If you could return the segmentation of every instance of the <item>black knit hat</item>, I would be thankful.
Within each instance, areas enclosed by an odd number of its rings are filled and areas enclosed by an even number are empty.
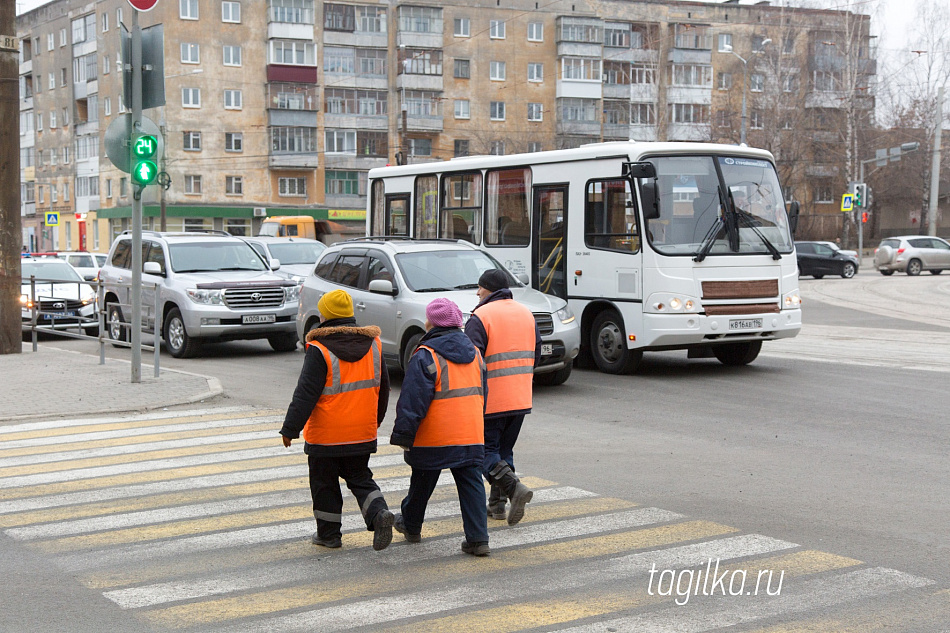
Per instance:
[[[502,270],[496,269],[488,269],[480,277],[478,281],[479,286],[491,292],[496,291],[500,289],[509,287],[509,282],[507,276]]]

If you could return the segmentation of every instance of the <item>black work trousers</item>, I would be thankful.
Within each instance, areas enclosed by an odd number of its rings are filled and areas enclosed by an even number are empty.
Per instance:
[[[370,454],[332,457],[310,454],[308,458],[310,487],[313,501],[313,512],[316,520],[318,536],[322,539],[329,539],[341,536],[343,502],[339,479],[342,478],[358,502],[362,515],[368,530],[373,531],[373,521],[378,512],[389,508],[368,466]]]

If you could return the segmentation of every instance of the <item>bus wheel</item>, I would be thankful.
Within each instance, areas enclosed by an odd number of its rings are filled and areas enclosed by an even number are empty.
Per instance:
[[[754,361],[760,351],[762,345],[762,341],[751,341],[749,342],[735,343],[713,346],[712,350],[715,356],[722,364],[730,366],[739,366],[746,365]]]
[[[595,363],[601,372],[613,374],[628,374],[636,371],[642,359],[642,352],[638,350],[631,350],[627,348],[622,319],[615,310],[605,310],[597,315],[593,322],[590,337],[590,349]]]

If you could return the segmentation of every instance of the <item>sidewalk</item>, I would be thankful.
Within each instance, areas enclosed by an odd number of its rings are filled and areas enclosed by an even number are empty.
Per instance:
[[[36,353],[31,352],[31,344],[25,343],[21,354],[0,355],[0,403],[0,423],[35,418],[71,417],[146,410],[196,402],[212,398],[224,392],[217,378],[162,368],[159,377],[154,378],[152,364],[142,363],[142,381],[136,385],[131,382],[131,366],[129,361],[106,358],[105,365],[99,365],[99,356],[60,349],[54,344],[40,344]]]

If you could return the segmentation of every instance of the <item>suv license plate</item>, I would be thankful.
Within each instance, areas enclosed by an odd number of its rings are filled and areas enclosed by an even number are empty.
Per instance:
[[[276,315],[272,314],[266,315],[242,315],[242,324],[272,323],[276,322]]]
[[[757,329],[762,327],[763,319],[745,319],[741,320],[729,320],[729,330],[734,330]]]
[[[541,353],[543,356],[552,355],[553,353],[553,344],[542,344],[541,349]]]

